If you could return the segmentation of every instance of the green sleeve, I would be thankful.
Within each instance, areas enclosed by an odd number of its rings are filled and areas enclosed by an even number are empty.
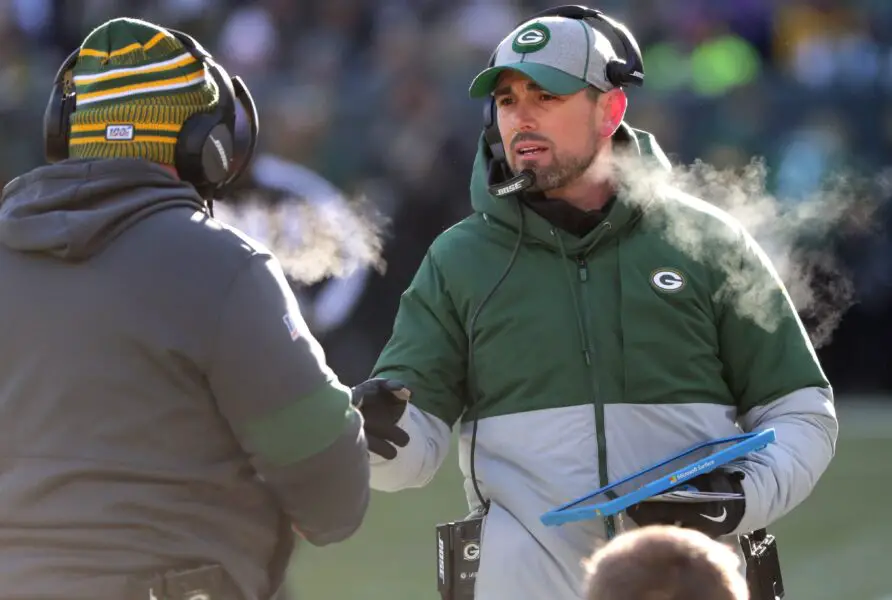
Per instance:
[[[218,324],[205,374],[221,417],[225,419],[249,462],[295,525],[311,544],[323,545],[348,538],[361,525],[370,499],[370,470],[366,438],[362,434],[362,418],[351,405],[350,389],[341,383],[327,364],[321,345],[308,328],[278,260],[267,254],[255,254],[238,274],[221,306]]]
[[[782,281],[770,260],[755,240],[743,230],[738,239],[738,248],[730,254],[735,259],[727,261],[732,272],[723,274],[723,284],[719,292],[719,349],[724,368],[724,378],[737,402],[741,415],[757,406],[763,406],[795,390],[806,387],[829,387],[811,342]]]
[[[373,370],[372,376],[400,379],[412,390],[412,402],[419,408],[441,419],[452,427],[464,411],[464,393],[466,381],[467,338],[441,272],[434,259],[433,252],[429,250],[406,291],[402,294],[391,337],[383,349]]]

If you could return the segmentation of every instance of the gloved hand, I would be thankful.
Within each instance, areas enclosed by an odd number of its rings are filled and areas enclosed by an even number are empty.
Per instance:
[[[370,451],[388,460],[395,458],[397,453],[396,446],[405,447],[409,441],[408,433],[395,425],[402,416],[411,397],[411,392],[403,383],[396,380],[380,378],[372,378],[352,388],[352,403],[364,416],[364,429]]]
[[[674,525],[697,530],[713,538],[728,534],[734,530],[743,518],[745,507],[745,499],[689,503],[661,502],[657,501],[643,502],[629,507],[625,512],[639,527],[650,525]],[[698,491],[743,494],[741,481],[744,477],[743,472],[731,472],[720,470],[715,470],[684,483],[683,486],[695,487]]]

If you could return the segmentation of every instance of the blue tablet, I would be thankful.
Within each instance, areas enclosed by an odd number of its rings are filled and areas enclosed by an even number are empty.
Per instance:
[[[712,440],[695,445],[665,460],[554,509],[539,517],[545,525],[554,526],[577,521],[611,516],[650,497],[661,493],[697,476],[702,475],[745,455],[763,448],[776,440],[775,429],[771,429]]]

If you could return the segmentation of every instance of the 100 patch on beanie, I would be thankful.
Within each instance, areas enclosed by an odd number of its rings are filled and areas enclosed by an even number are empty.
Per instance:
[[[155,25],[138,19],[118,18],[107,22],[93,30],[84,40],[72,73],[77,105],[71,116],[69,155],[73,158],[141,158],[173,166],[175,162],[175,145],[183,123],[192,115],[213,110],[219,101],[219,90],[204,65],[171,33]]]

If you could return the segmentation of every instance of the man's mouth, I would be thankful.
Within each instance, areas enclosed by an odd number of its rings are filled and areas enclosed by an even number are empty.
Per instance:
[[[545,146],[534,144],[520,144],[515,148],[515,153],[520,157],[526,158],[543,155],[549,149]]]

